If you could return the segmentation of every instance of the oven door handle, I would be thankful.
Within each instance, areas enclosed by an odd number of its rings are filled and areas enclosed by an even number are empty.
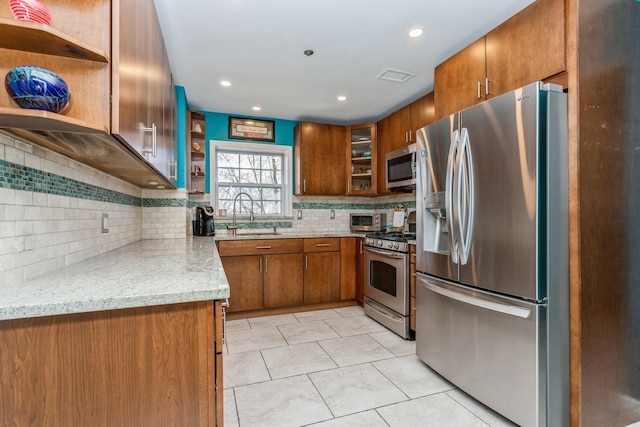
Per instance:
[[[369,251],[376,254],[381,255],[386,257],[399,259],[400,258],[404,258],[406,254],[397,253],[393,252],[389,252],[377,250],[369,247],[365,247],[366,251]]]

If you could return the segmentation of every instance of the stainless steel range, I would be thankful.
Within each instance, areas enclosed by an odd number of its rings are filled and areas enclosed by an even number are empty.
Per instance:
[[[377,232],[365,235],[365,269],[364,310],[367,315],[385,326],[405,339],[411,339],[409,316],[410,312],[409,269],[409,247],[408,240],[415,239],[415,233],[387,232]]]

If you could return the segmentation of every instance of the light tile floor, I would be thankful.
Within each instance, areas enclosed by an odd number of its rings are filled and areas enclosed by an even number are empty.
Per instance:
[[[310,425],[328,427],[418,426],[422,427],[513,426],[510,422],[468,396],[427,367],[415,354],[415,342],[404,340],[365,315],[360,306],[228,321],[224,360],[224,381],[225,427],[241,426],[280,427]]]

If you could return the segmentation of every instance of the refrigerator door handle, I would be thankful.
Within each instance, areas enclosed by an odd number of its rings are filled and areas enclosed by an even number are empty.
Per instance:
[[[473,163],[468,128],[462,127],[460,134],[460,154],[458,179],[457,208],[459,212],[458,224],[460,253],[459,256],[461,265],[466,265],[469,259],[471,247],[474,221],[475,211],[475,189]]]
[[[453,206],[453,189],[456,187],[454,182],[455,178],[456,160],[459,142],[459,132],[457,129],[452,133],[451,142],[447,164],[446,176],[445,205],[447,213],[446,214],[449,219],[447,225],[451,259],[454,264],[458,264],[458,239],[456,234],[457,226],[457,213]]]
[[[531,315],[531,310],[526,308],[494,302],[479,298],[477,298],[447,289],[441,287],[428,281],[421,277],[418,277],[418,284],[429,290],[445,297],[459,301],[463,303],[486,309],[505,314],[526,319]]]

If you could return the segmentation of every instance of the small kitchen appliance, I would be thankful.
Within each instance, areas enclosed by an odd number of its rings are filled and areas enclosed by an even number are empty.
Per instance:
[[[416,183],[416,143],[385,153],[386,169],[386,188],[392,190],[410,190],[415,189]]]
[[[214,211],[213,207],[204,205],[196,207],[194,220],[193,221],[193,236],[215,236],[214,217]]]
[[[370,213],[366,213],[362,214],[352,213],[350,216],[350,227],[351,231],[380,231],[385,229],[387,224],[386,219],[387,218],[386,214]]]

